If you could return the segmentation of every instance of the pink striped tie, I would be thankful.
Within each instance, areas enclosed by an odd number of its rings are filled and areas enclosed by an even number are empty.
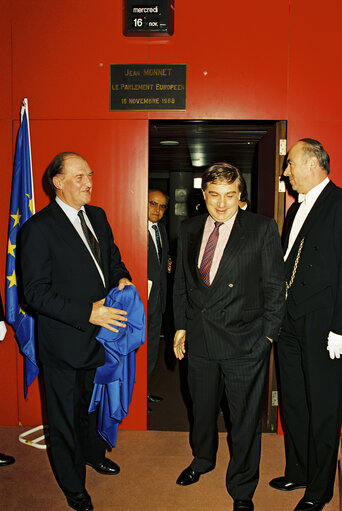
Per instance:
[[[210,271],[212,264],[213,258],[217,243],[219,235],[219,229],[223,222],[219,222],[215,221],[215,227],[208,239],[203,255],[200,267],[199,269],[201,277],[204,283],[208,286],[210,286]]]

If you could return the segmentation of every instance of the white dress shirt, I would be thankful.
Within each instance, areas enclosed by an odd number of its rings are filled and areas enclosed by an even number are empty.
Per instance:
[[[297,212],[292,225],[290,233],[289,238],[288,246],[284,257],[284,261],[286,261],[289,254],[302,227],[305,221],[317,199],[325,187],[329,183],[329,179],[327,176],[323,181],[313,188],[305,195],[299,193],[298,200],[301,204]]]
[[[97,239],[96,235],[92,226],[86,214],[84,206],[81,207],[80,210],[76,210],[76,209],[63,202],[59,197],[56,197],[56,201],[66,215],[81,238],[88,250],[95,264],[105,287],[105,279],[102,270],[96,260],[90,247],[89,246],[84,234],[78,214],[79,211],[82,210],[84,214],[84,218],[87,225],[93,234],[96,239]]]
[[[160,243],[162,247],[162,243],[161,234],[159,229],[158,222],[151,222],[149,219],[148,221],[148,229],[151,236],[153,240],[156,250],[156,251],[158,255],[158,251],[156,239],[156,233],[152,226],[156,225],[158,229],[160,236]]]
[[[217,272],[223,253],[229,239],[237,214],[237,211],[230,219],[225,222],[220,226],[217,244],[214,252],[213,257],[212,263],[209,274],[209,281],[211,285]],[[198,261],[198,268],[200,268],[206,246],[209,238],[215,227],[215,220],[209,215],[206,221],[204,228]]]

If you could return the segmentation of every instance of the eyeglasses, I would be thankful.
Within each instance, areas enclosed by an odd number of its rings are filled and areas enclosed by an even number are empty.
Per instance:
[[[160,204],[154,201],[149,201],[149,205],[152,207],[156,208],[160,209],[159,208],[164,211],[167,209],[167,205],[165,204]]]

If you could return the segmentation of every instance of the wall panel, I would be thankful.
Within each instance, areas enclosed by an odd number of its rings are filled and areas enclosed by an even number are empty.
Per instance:
[[[268,0],[237,2],[212,1],[204,4],[195,0],[175,1],[175,31],[173,36],[159,38],[123,37],[122,32],[122,0],[3,0],[0,24],[0,61],[2,70],[0,116],[0,137],[2,184],[0,188],[0,272],[2,293],[5,285],[5,258],[13,149],[17,131],[20,106],[23,97],[29,97],[33,161],[37,211],[48,202],[42,189],[41,178],[49,161],[60,150],[73,150],[83,153],[95,171],[94,203],[104,207],[125,260],[146,304],[146,261],[147,245],[146,216],[148,168],[148,119],[287,119],[289,145],[301,137],[315,137],[321,140],[331,155],[333,181],[342,185],[342,159],[340,148],[342,105],[340,98],[342,75],[340,60],[342,41],[340,26],[342,7],[340,0],[328,0],[323,4],[318,0]],[[183,112],[109,112],[109,66],[113,63],[187,63],[187,110]],[[0,406],[0,424],[16,423],[20,420],[27,424],[41,421],[39,391],[37,383],[30,389],[28,402],[22,398],[22,361],[11,332],[0,346],[3,364],[0,380],[0,401],[12,403],[9,411]],[[146,428],[146,346],[138,351],[137,380],[131,412],[123,427],[142,429]]]

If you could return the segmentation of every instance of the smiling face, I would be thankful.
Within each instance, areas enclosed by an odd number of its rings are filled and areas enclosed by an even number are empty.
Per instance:
[[[67,156],[64,161],[62,172],[53,177],[53,183],[56,189],[56,195],[64,202],[78,211],[84,205],[89,203],[91,199],[92,185],[92,180],[93,172],[86,161],[81,156]]]
[[[215,221],[224,222],[230,219],[238,210],[240,195],[238,178],[233,183],[229,183],[226,181],[211,182],[207,183],[206,189],[203,192],[203,194],[207,209],[210,215]]]

